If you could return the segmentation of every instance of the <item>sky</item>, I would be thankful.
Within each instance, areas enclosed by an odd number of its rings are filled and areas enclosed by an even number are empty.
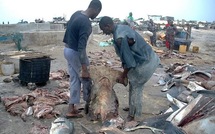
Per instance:
[[[215,21],[215,0],[100,0],[102,3],[102,10],[98,17],[103,16],[108,16],[123,19],[127,17],[129,12],[132,12],[134,19],[143,18],[147,19],[147,15],[152,15],[173,16],[176,20],[180,20],[184,19],[188,21],[191,20],[202,21],[206,21],[210,22]],[[54,17],[65,17],[67,21],[73,13],[77,10],[86,10],[91,0],[0,0],[0,24],[9,22],[11,24],[17,23],[23,19],[24,20],[30,22],[34,22],[35,19],[42,19],[45,21],[52,21]]]

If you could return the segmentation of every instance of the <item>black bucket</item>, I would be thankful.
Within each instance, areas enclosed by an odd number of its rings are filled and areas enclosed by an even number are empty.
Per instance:
[[[20,68],[19,74],[19,78],[22,83],[31,83],[42,84],[46,84],[46,83],[49,79],[50,70],[51,58],[46,56],[45,57],[33,58],[24,58],[26,57],[20,58],[19,66]]]

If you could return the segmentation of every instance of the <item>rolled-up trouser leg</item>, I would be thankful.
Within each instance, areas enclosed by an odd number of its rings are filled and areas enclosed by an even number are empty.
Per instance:
[[[74,72],[72,68],[71,67],[69,73],[73,75],[70,76],[70,97],[69,104],[76,104],[80,103],[80,96],[81,82],[79,76],[76,75],[75,70]]]
[[[68,63],[68,69],[70,77],[70,97],[69,104],[76,104],[80,103],[80,97],[81,83],[80,78],[81,64],[79,58],[80,60],[78,52],[75,51],[69,48],[65,48],[64,51],[64,56]]]

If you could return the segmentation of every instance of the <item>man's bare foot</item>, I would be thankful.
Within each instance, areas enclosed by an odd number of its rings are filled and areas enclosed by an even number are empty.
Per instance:
[[[81,111],[76,108],[74,104],[69,104],[68,111],[67,113],[78,114],[81,112]]]
[[[67,113],[66,116],[66,118],[82,118],[84,116],[82,114],[76,113]]]

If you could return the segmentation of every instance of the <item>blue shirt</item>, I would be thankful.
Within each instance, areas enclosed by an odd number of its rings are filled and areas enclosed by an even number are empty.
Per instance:
[[[85,61],[83,54],[85,53],[87,44],[88,37],[89,37],[92,31],[91,20],[90,22],[89,17],[81,13],[81,11],[76,11],[71,17],[67,24],[67,28],[63,39],[63,42],[66,43],[68,47],[74,50],[79,52],[80,56],[81,63]]]
[[[134,30],[129,27],[130,26],[124,25],[122,25],[118,24],[120,25],[115,25],[115,29],[113,34],[114,44],[115,49],[116,53],[120,58],[122,63],[123,68],[134,68],[139,65],[145,63],[149,62],[151,58],[152,53],[154,53],[154,52],[150,45],[148,45],[142,36]],[[128,42],[128,38],[133,38],[135,42],[133,45],[129,45]],[[122,40],[121,45],[118,45],[116,40],[121,38]]]

